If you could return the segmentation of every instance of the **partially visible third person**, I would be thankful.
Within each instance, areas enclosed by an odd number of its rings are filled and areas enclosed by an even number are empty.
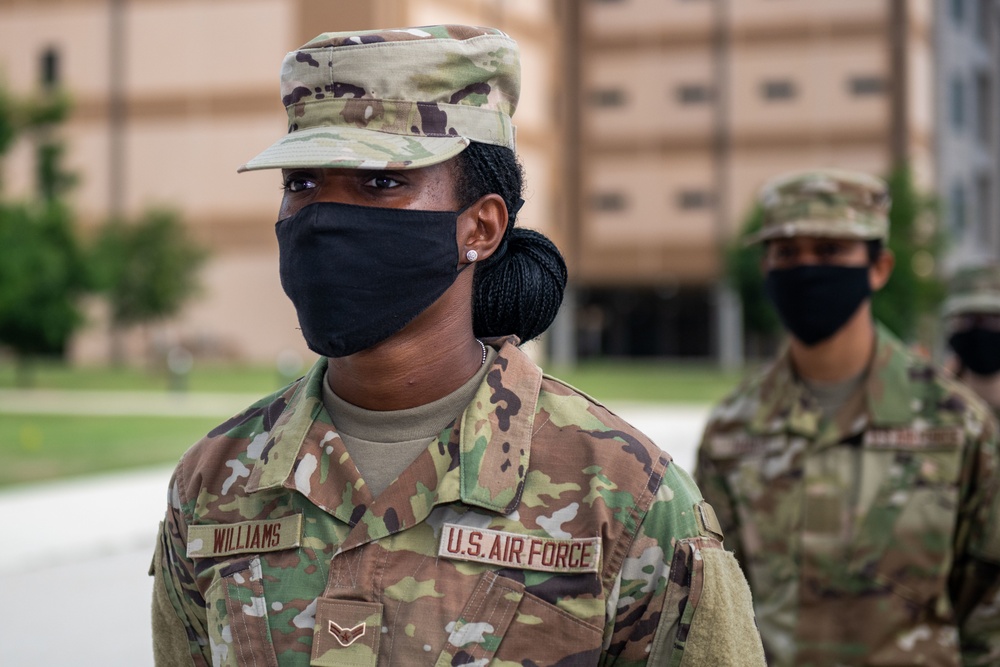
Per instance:
[[[949,294],[944,306],[945,325],[948,338],[948,344],[955,356],[952,368],[961,380],[969,386],[990,405],[995,414],[1000,415],[1000,265],[988,264],[979,266],[966,267],[956,272],[949,287]]]
[[[975,394],[944,371],[910,354],[902,343],[872,317],[871,296],[888,282],[895,260],[887,248],[889,199],[886,183],[866,174],[839,169],[796,172],[773,180],[762,189],[763,227],[747,241],[764,243],[765,287],[789,336],[788,345],[771,366],[739,387],[712,412],[700,445],[695,480],[718,514],[728,548],[733,549],[750,582],[756,615],[770,666],[882,665],[907,666],[1000,665],[1000,510],[997,425],[988,408]]]

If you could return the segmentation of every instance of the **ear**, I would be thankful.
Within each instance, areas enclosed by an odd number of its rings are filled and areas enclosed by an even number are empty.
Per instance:
[[[503,198],[499,194],[492,193],[483,196],[468,207],[459,217],[457,227],[457,240],[460,253],[459,263],[470,263],[467,257],[468,250],[474,250],[478,256],[475,261],[482,261],[493,254],[503,238],[508,222],[508,212]]]
[[[890,278],[895,262],[894,254],[885,246],[877,260],[873,263],[869,269],[869,280],[872,291],[875,292],[883,288]]]

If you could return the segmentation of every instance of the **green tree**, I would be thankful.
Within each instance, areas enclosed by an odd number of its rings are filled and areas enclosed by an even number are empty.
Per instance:
[[[945,293],[945,286],[939,274],[939,260],[945,248],[945,236],[939,224],[937,199],[916,191],[910,167],[904,166],[894,170],[887,178],[891,198],[889,247],[896,257],[896,264],[889,282],[873,299],[874,316],[902,339],[912,341],[918,337],[921,320],[924,316],[936,314]]]
[[[20,383],[29,384],[31,359],[41,355],[63,355],[70,337],[84,321],[76,302],[87,288],[87,272],[75,228],[74,215],[63,199],[76,178],[62,167],[63,147],[56,135],[69,110],[67,99],[54,94],[32,99],[17,99],[0,90],[0,158],[20,139],[33,142],[36,154],[36,195],[23,203],[0,198],[0,344],[9,347],[17,357]]]
[[[944,295],[944,286],[938,275],[937,261],[944,248],[943,237],[937,221],[937,204],[933,198],[919,193],[914,186],[911,171],[906,165],[893,170],[887,180],[892,201],[888,247],[896,256],[896,266],[888,283],[873,299],[873,315],[903,340],[913,340],[923,316],[934,312]],[[763,249],[761,243],[744,247],[741,239],[761,227],[762,211],[756,204],[747,215],[740,237],[733,242],[727,253],[726,270],[743,303],[744,327],[746,334],[773,338],[781,332],[781,325],[765,293],[761,263]]]
[[[113,336],[132,326],[148,323],[175,315],[192,295],[196,294],[200,287],[198,271],[207,258],[206,251],[190,239],[177,213],[162,209],[152,209],[133,221],[114,219],[105,223],[99,231],[92,256],[95,284],[109,302]],[[121,362],[120,352],[112,348],[113,362]]]
[[[3,202],[0,206],[0,341],[12,348],[19,357],[26,358],[37,355],[62,355],[71,335],[83,321],[75,302],[86,288],[84,261],[72,228],[72,215],[67,207],[58,203],[9,204]]]

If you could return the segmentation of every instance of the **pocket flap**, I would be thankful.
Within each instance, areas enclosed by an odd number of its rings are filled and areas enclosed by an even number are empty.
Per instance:
[[[523,584],[488,571],[483,574],[458,619],[445,627],[449,634],[448,641],[436,663],[436,667],[449,667],[455,664],[486,664],[491,661],[513,618],[524,593]]]

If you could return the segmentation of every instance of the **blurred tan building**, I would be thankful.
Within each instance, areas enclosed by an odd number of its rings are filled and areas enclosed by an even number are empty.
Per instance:
[[[838,166],[886,174],[897,157],[909,159],[922,186],[933,185],[933,59],[930,0],[588,0],[580,2],[573,32],[581,70],[578,133],[579,194],[579,237],[573,249],[577,275],[581,354],[700,356],[712,354],[717,340],[714,305],[719,272],[719,243],[739,230],[761,183],[783,171],[816,166]]]
[[[71,119],[63,129],[68,151],[68,167],[79,174],[81,182],[71,199],[85,227],[93,227],[115,210],[131,217],[154,205],[178,209],[192,232],[213,254],[203,274],[204,291],[176,321],[135,333],[128,339],[130,356],[137,360],[151,347],[163,350],[177,343],[211,356],[271,363],[283,349],[310,357],[297,328],[295,312],[279,286],[274,230],[280,196],[280,173],[271,171],[236,174],[237,167],[285,133],[286,121],[278,90],[279,66],[284,54],[324,31],[445,23],[491,24],[508,32],[521,44],[523,63],[522,102],[517,111],[518,149],[529,175],[529,191],[521,217],[525,224],[559,235],[553,224],[557,203],[552,199],[561,170],[555,104],[559,79],[555,14],[549,2],[533,0],[369,0],[362,2],[318,0],[0,0],[0,82],[18,95],[56,86],[68,92],[75,104]],[[96,302],[90,309],[90,327],[74,342],[73,357],[80,362],[102,362],[108,355],[106,323]],[[19,144],[5,166],[5,194],[17,196],[35,188],[32,148]]]
[[[274,229],[281,184],[276,171],[236,175],[236,167],[278,137],[286,127],[276,79],[283,54],[323,31],[455,22],[498,26],[520,42],[523,59],[523,88],[515,120],[528,189],[520,223],[553,235],[569,261],[574,291],[551,337],[557,358],[594,355],[709,356],[724,344],[718,248],[739,230],[760,184],[783,171],[812,166],[841,166],[885,174],[897,159],[908,159],[923,187],[935,185],[934,1],[930,0],[370,0],[0,0],[0,78],[17,93],[49,84],[69,90],[77,106],[65,130],[70,164],[83,179],[72,199],[87,226],[116,210],[135,215],[148,206],[173,206],[214,254],[203,275],[206,290],[176,321],[132,337],[132,352],[178,343],[226,357],[268,362],[284,349],[307,356],[292,308],[279,287]],[[76,360],[101,361],[107,357],[106,328],[95,306],[90,327],[73,346]],[[32,189],[32,154],[21,145],[5,168],[7,193]]]

